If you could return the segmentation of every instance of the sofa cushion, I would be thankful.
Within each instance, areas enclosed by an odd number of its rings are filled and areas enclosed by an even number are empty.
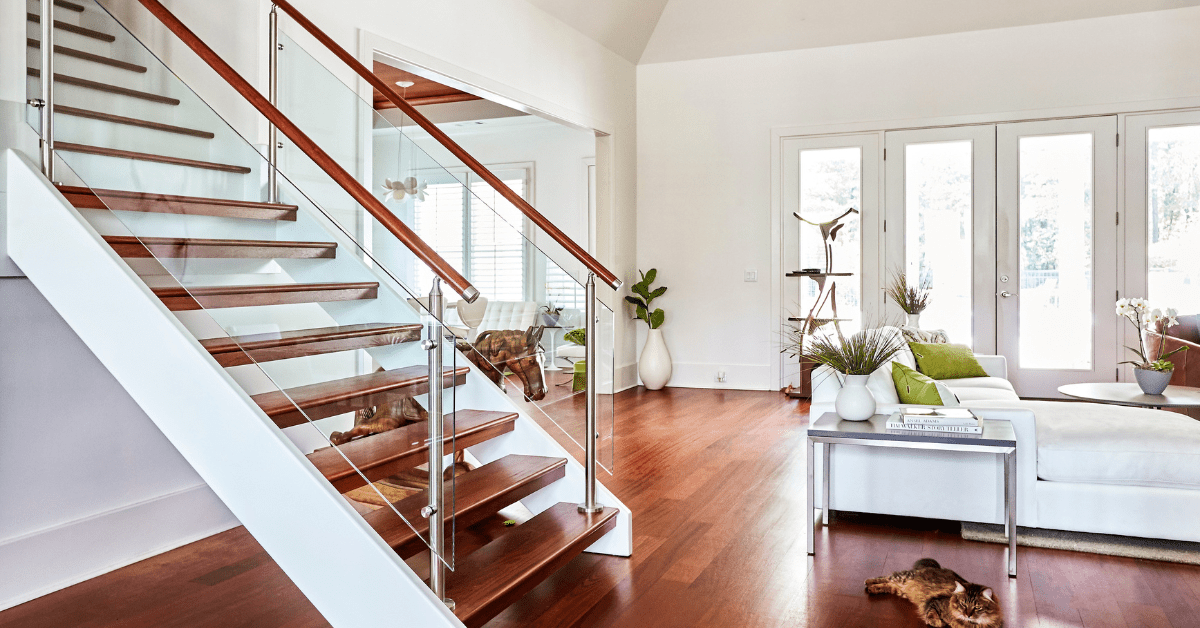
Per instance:
[[[1007,379],[987,376],[989,377],[976,377],[939,380],[944,384],[956,391],[967,388],[978,388],[1004,390],[1013,392],[1015,396],[1015,390],[1012,385]]]
[[[1036,417],[1038,448],[1038,478],[1047,481],[1200,489],[1200,422],[1183,415],[1163,411],[1101,404],[1037,401],[1020,401],[1006,407],[1024,407],[1033,411]]]
[[[1008,390],[997,388],[949,388],[963,405],[978,405],[982,402],[1005,401],[1019,401],[1019,397],[1012,390]]]
[[[924,374],[938,380],[978,377],[987,377],[987,373],[975,358],[971,349],[965,345],[956,344],[924,343],[909,342],[909,346],[916,359],[918,369]]]

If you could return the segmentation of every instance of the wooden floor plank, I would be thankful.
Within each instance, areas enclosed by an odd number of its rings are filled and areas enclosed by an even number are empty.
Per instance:
[[[771,393],[669,389],[655,392],[629,391],[616,396],[617,428],[616,475],[600,477],[634,512],[634,555],[631,559],[582,554],[487,624],[487,628],[616,628],[648,626],[699,628],[779,627],[922,628],[911,603],[891,596],[865,596],[864,579],[909,566],[918,557],[930,556],[997,591],[1010,627],[1029,628],[1169,626],[1176,628],[1200,628],[1200,567],[1025,547],[1018,552],[1018,579],[1006,578],[1003,546],[964,541],[950,522],[836,513],[831,526],[820,532],[817,557],[807,557],[802,533],[805,407]],[[273,563],[262,561],[260,547],[240,529],[212,537],[0,613],[0,627],[84,626],[90,627],[169,625],[184,628],[219,625],[320,626],[328,625]],[[459,537],[460,559],[488,542],[487,531]]]

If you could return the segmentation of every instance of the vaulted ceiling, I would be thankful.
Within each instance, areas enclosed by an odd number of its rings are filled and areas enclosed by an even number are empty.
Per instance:
[[[730,0],[526,0],[634,63],[653,63],[821,47],[1065,21],[1200,5],[1198,0]]]

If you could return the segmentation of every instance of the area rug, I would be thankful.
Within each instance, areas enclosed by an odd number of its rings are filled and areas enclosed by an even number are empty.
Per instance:
[[[1017,543],[1023,546],[1064,550],[1196,565],[1200,565],[1200,543],[1153,539],[1029,528],[1017,526]],[[967,540],[1005,544],[1007,540],[1002,525],[962,522],[962,537]]]

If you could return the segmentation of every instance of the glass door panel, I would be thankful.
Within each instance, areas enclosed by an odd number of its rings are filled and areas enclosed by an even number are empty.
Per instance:
[[[879,262],[879,214],[878,210],[880,134],[807,138],[787,138],[783,142],[782,282],[781,337],[790,336],[788,329],[803,329],[806,335],[823,334],[850,336],[877,316],[877,302],[864,293],[863,285],[875,285]],[[810,385],[807,368],[791,358],[783,358],[782,385],[792,384],[798,396],[807,396]]]
[[[1185,315],[1200,313],[1200,225],[1200,112],[1193,111],[1129,116],[1125,118],[1125,215],[1121,221],[1125,234],[1125,285],[1121,297],[1146,297],[1154,308],[1173,308]],[[1133,345],[1138,340],[1130,325],[1123,325],[1120,330],[1125,345]],[[1134,381],[1129,367],[1121,367],[1120,378],[1124,381]]]
[[[920,316],[921,329],[946,331],[950,341],[971,346],[981,353],[994,352],[994,206],[994,155],[995,127],[982,126],[888,132],[886,169],[888,220],[884,231],[888,250],[885,283],[896,273],[905,272],[909,282],[931,287],[929,307]],[[893,302],[888,304],[889,317],[903,321],[903,314]]]
[[[998,295],[998,339],[1001,350],[1009,359],[1010,378],[1023,397],[1056,397],[1058,385],[1075,382],[1115,380],[1116,319],[1111,313],[1116,291],[1116,119],[1108,117],[1000,125],[998,129]]]

